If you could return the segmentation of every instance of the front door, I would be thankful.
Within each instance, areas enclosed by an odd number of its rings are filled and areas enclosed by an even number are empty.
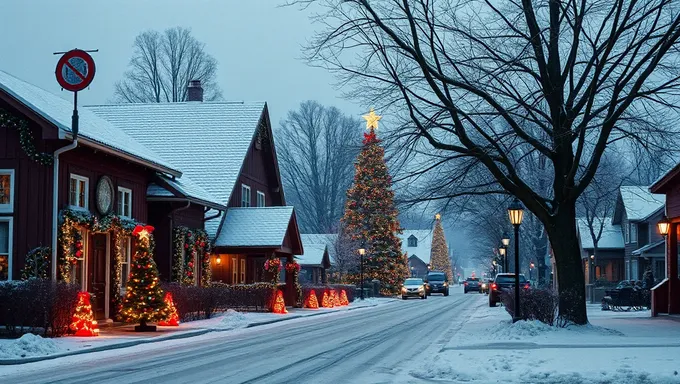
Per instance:
[[[106,272],[107,234],[94,234],[92,237],[90,268],[90,292],[92,296],[91,302],[95,318],[100,319],[105,318],[106,290]]]

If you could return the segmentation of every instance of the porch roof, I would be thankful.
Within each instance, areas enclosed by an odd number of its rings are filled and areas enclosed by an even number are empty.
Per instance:
[[[226,213],[223,224],[215,240],[215,247],[234,248],[262,248],[277,249],[289,247],[292,254],[303,254],[304,252],[300,239],[293,207],[286,206],[282,207],[263,207],[229,208]]]
[[[180,179],[172,179],[158,174],[157,181],[148,185],[147,192],[147,199],[152,200],[184,199],[208,207],[223,211],[226,210],[226,205],[217,203],[217,199],[187,177],[183,177]]]
[[[650,243],[632,252],[632,255],[637,256],[644,256],[645,254],[649,254],[653,253],[658,254],[663,254],[665,249],[661,246],[665,244],[665,240],[660,240],[654,243]]]
[[[328,253],[326,244],[312,244],[304,243],[304,255],[294,255],[300,265],[307,266],[321,267],[326,268],[330,268],[330,259]]]

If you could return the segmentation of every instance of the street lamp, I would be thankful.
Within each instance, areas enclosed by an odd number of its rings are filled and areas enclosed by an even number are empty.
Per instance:
[[[361,287],[361,291],[360,296],[361,300],[364,300],[364,288],[363,267],[363,260],[365,253],[365,249],[361,247],[358,251],[360,255],[360,273]]]
[[[503,272],[506,273],[507,273],[508,269],[508,265],[507,261],[506,252],[507,251],[506,247],[502,246],[499,249],[499,253],[503,258]]]
[[[594,258],[595,260],[595,255],[590,255],[590,265],[589,272],[590,270],[589,276],[590,280],[590,284],[593,284],[595,279],[595,263]]]
[[[658,231],[662,236],[666,237],[668,234],[670,230],[670,224],[671,224],[667,217],[664,214],[661,219],[657,224]]]
[[[502,236],[501,242],[503,246],[507,247],[509,245],[510,241],[509,234],[508,236],[507,232],[504,232]]]
[[[521,314],[520,308],[519,265],[519,230],[523,217],[523,212],[524,208],[519,200],[516,197],[512,204],[508,208],[509,219],[514,228],[515,262],[515,309],[513,318],[513,322],[519,321]]]
[[[532,260],[530,263],[529,276],[529,280],[532,280],[532,273],[535,266]]]
[[[414,266],[410,267],[411,271],[411,277],[414,277],[414,267],[412,267]]]

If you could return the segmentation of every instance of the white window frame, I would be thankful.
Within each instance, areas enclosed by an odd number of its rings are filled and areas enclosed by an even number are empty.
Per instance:
[[[239,277],[240,275],[240,282],[241,284],[245,284],[246,276],[246,262],[245,258],[241,258],[240,261],[240,271]]]
[[[117,211],[118,215],[123,217],[132,218],[132,190],[128,188],[118,186],[117,205]],[[124,205],[127,201],[120,202],[120,194],[122,193],[124,201],[126,196],[128,197],[127,202],[129,211],[129,215],[124,215],[123,213]]]
[[[418,240],[415,236],[411,235],[407,240],[407,247],[418,247]],[[412,245],[413,242],[416,245]]]
[[[69,206],[73,208],[80,209],[89,210],[89,178],[79,175],[71,173],[70,175],[69,182],[68,199],[69,197]],[[80,181],[84,181],[85,183],[84,204],[84,208],[77,205],[72,204],[71,197],[71,180],[75,180]],[[77,197],[81,191],[77,190]],[[80,186],[79,182],[77,185]]]
[[[238,258],[232,258],[232,284],[238,284]]]
[[[630,243],[630,224],[628,221],[625,226],[624,235],[625,243],[628,244]]]
[[[10,179],[9,200],[9,204],[0,204],[0,213],[12,213],[13,211],[14,198],[15,192],[14,193],[15,185],[15,171],[12,169],[0,169],[0,175],[9,175]]]
[[[12,269],[13,265],[13,217],[0,217],[0,222],[8,222],[8,262],[8,281],[14,280],[13,279]]]
[[[246,184],[242,184],[241,187],[241,207],[250,207],[252,206],[251,195],[251,190],[250,186]],[[244,191],[248,191],[245,194]],[[243,204],[248,204],[246,205]]]
[[[123,244],[122,246],[125,251],[124,254],[125,259],[121,261],[121,285],[120,289],[121,293],[126,293],[126,284],[123,283],[126,274],[125,271],[127,265],[127,275],[129,276],[131,261],[131,238],[126,236],[123,240]]]
[[[257,193],[257,207],[265,207],[266,205],[266,196],[264,192],[258,190]],[[260,203],[261,201],[261,205]]]
[[[76,258],[77,262],[82,262],[81,277],[80,275],[81,285],[81,291],[87,291],[88,283],[88,276],[87,272],[88,268],[89,237],[90,233],[89,231],[82,229],[79,230],[82,240],[83,246],[82,248],[83,254],[82,258]],[[72,278],[75,278],[76,268],[72,265]]]
[[[638,241],[638,237],[637,224],[635,223],[629,223],[630,227],[630,243],[637,243]]]

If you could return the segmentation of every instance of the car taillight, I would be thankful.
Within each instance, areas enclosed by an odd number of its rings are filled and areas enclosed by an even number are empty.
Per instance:
[[[529,289],[530,287],[529,283],[528,285],[527,283],[525,286],[524,284],[524,289]]]
[[[491,285],[492,290],[493,289],[496,289],[497,287],[497,286],[495,283]]]
[[[468,282],[464,282],[464,285],[467,286],[468,284]]]

